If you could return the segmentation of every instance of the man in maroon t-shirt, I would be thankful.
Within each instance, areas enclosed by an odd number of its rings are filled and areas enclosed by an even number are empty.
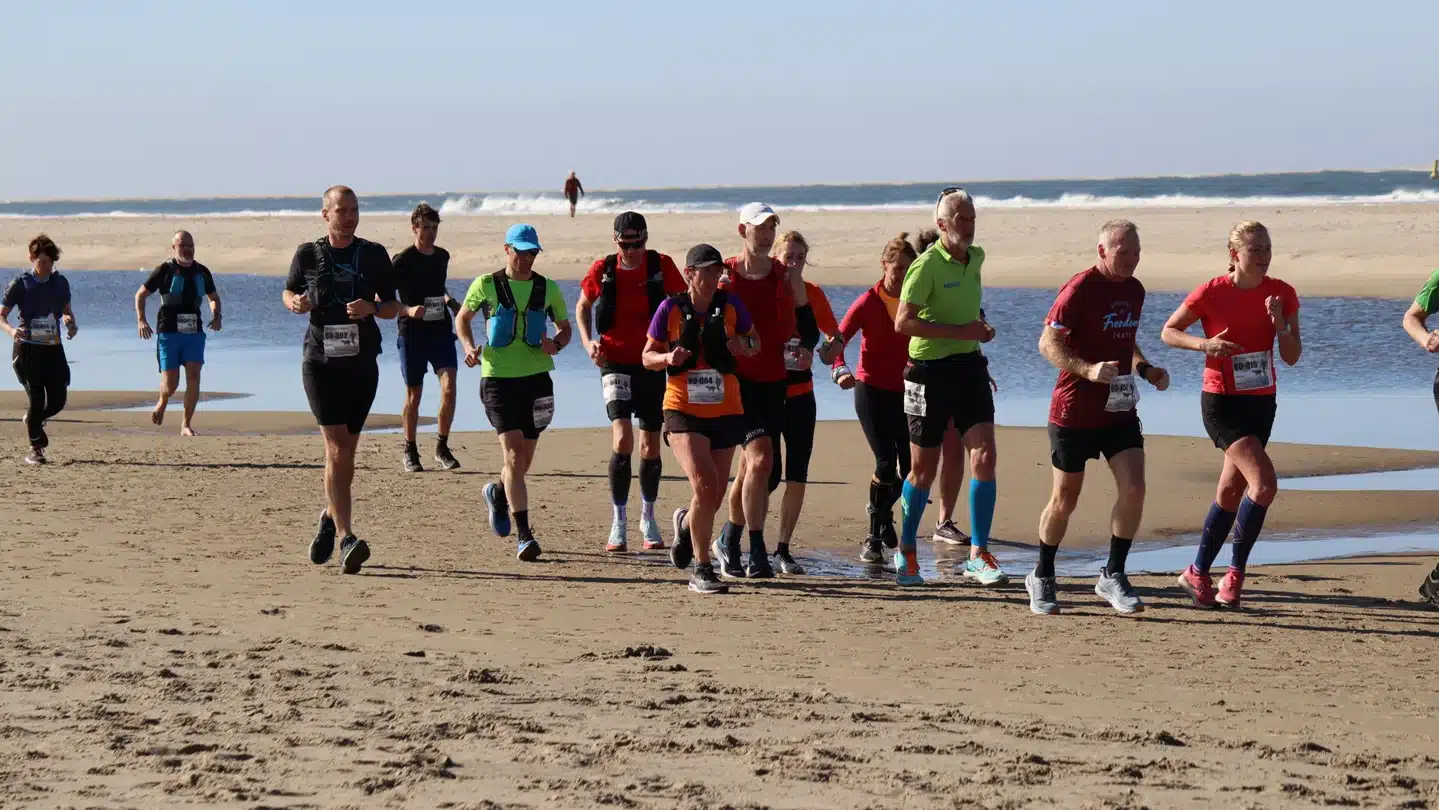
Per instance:
[[[1055,584],[1054,559],[1080,495],[1087,461],[1104,456],[1115,476],[1118,496],[1112,519],[1109,559],[1094,590],[1122,614],[1140,613],[1144,607],[1124,573],[1125,560],[1142,516],[1144,493],[1144,442],[1137,410],[1139,377],[1163,392],[1170,382],[1165,369],[1149,365],[1135,341],[1146,290],[1134,276],[1141,255],[1137,227],[1126,219],[1105,223],[1099,236],[1097,265],[1073,277],[1059,293],[1046,318],[1038,349],[1060,372],[1052,396],[1048,429],[1054,470],[1052,495],[1040,519],[1040,562],[1026,578],[1032,612],[1039,614],[1059,613]]]
[[[665,372],[645,370],[640,361],[650,320],[664,298],[686,291],[685,281],[670,256],[647,249],[647,222],[641,213],[627,211],[616,216],[613,228],[617,251],[595,261],[582,281],[576,313],[579,335],[589,357],[600,371],[606,411],[612,425],[612,455],[608,467],[614,517],[605,550],[614,554],[627,552],[627,505],[632,477],[632,456],[635,443],[632,421],[638,423],[641,432],[639,477],[642,499],[641,529],[645,551],[665,548],[654,512],[662,473],[661,448],[662,408],[667,378]]]

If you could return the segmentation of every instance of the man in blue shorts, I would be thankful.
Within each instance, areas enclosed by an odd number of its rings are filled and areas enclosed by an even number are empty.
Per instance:
[[[406,398],[402,414],[402,423],[405,436],[403,467],[406,472],[422,472],[422,467],[416,445],[416,432],[425,376],[432,367],[441,382],[441,401],[438,412],[438,433],[434,459],[444,470],[453,470],[461,467],[448,446],[448,437],[455,411],[458,358],[452,315],[460,309],[460,304],[449,296],[446,287],[449,253],[436,245],[440,219],[438,211],[422,202],[411,215],[414,243],[393,257],[393,270],[400,310],[397,326],[401,372],[406,386]]]
[[[203,265],[195,261],[195,241],[189,232],[180,230],[172,238],[173,258],[155,268],[136,293],[135,302],[139,334],[142,339],[157,338],[157,356],[161,382],[159,397],[151,418],[153,424],[161,426],[170,399],[178,388],[180,367],[185,369],[186,386],[181,436],[193,436],[192,419],[198,403],[206,337],[200,317],[200,300],[208,299],[211,318],[207,326],[213,331],[221,330],[221,305],[211,272]],[[146,315],[146,299],[158,291],[161,301],[157,316],[157,329],[152,330]]]

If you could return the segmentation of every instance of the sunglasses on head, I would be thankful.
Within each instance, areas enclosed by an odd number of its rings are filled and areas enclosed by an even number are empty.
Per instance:
[[[962,187],[954,186],[943,188],[939,194],[937,202],[942,200],[947,196],[951,194],[963,192],[964,190]]]

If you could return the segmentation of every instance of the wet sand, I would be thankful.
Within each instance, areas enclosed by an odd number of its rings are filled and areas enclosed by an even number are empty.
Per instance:
[[[0,584],[0,807],[233,805],[239,807],[1061,807],[1300,806],[1426,807],[1438,801],[1439,613],[1418,604],[1413,589],[1433,560],[1413,556],[1254,569],[1243,612],[1209,613],[1186,607],[1170,577],[1135,577],[1149,610],[1139,620],[1116,618],[1084,579],[1061,582],[1064,616],[1032,617],[1019,584],[989,591],[947,582],[900,593],[888,582],[807,577],[738,585],[727,597],[695,597],[661,553],[605,555],[607,431],[553,431],[542,439],[531,484],[532,520],[547,554],[527,565],[487,529],[479,490],[498,467],[495,437],[480,433],[453,436],[460,472],[399,473],[399,436],[367,435],[360,444],[356,525],[375,553],[360,577],[309,564],[305,551],[320,504],[321,450],[318,436],[242,435],[263,428],[251,414],[200,411],[196,425],[217,433],[186,440],[115,429],[145,413],[75,411],[79,423],[53,424],[49,467],[3,459],[11,505],[0,517],[7,553]],[[853,423],[823,423],[798,550],[851,541],[862,526],[868,453]],[[1150,438],[1150,501],[1144,537],[1195,529],[1218,467],[1218,452],[1191,439]],[[1280,493],[1270,527],[1433,521],[1432,493]],[[1029,542],[1048,484],[1042,430],[1001,429],[999,537]],[[1439,464],[1439,454],[1274,445],[1282,476]],[[1075,545],[1101,533],[1111,491],[1095,485],[1070,531]],[[668,456],[660,506],[666,516],[686,490]]]
[[[1412,297],[1435,265],[1439,223],[1433,206],[1419,205],[1104,210],[1048,209],[980,209],[977,241],[987,249],[986,284],[1053,289],[1093,262],[1097,229],[1107,219],[1123,215],[1139,223],[1145,248],[1139,276],[1151,290],[1187,291],[1227,268],[1226,237],[1233,223],[1257,218],[1268,225],[1275,240],[1274,274],[1294,284],[1301,294]],[[37,231],[46,230],[65,250],[61,269],[148,269],[166,258],[174,229],[189,228],[197,239],[198,259],[215,271],[285,275],[296,245],[324,233],[318,210],[315,217],[172,217],[0,218],[0,264],[25,265],[25,245]],[[885,241],[901,231],[915,232],[932,223],[924,211],[790,212],[780,209],[783,227],[802,230],[813,246],[810,279],[819,283],[870,285],[878,276],[878,259]],[[536,269],[554,279],[578,279],[596,257],[612,251],[610,213],[576,217],[531,216],[547,251]],[[442,226],[440,243],[452,252],[451,276],[471,277],[503,266],[503,232],[514,218],[451,215]],[[739,250],[735,216],[724,214],[657,214],[648,216],[652,246],[679,258],[694,243],[708,241],[729,255]],[[362,217],[360,234],[396,252],[411,241],[408,217]]]

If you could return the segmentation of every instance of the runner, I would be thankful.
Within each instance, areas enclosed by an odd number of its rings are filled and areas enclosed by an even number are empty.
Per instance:
[[[1060,372],[1052,395],[1048,429],[1053,470],[1053,493],[1039,521],[1040,555],[1038,566],[1025,578],[1032,613],[1058,614],[1054,560],[1081,492],[1087,461],[1103,456],[1114,475],[1118,496],[1112,513],[1108,560],[1094,589],[1121,614],[1136,614],[1145,608],[1125,575],[1125,562],[1142,516],[1145,491],[1145,451],[1137,404],[1140,397],[1136,376],[1163,392],[1169,385],[1168,372],[1149,364],[1136,341],[1146,290],[1134,274],[1140,259],[1140,239],[1137,227],[1127,220],[1113,220],[1102,226],[1097,246],[1098,260],[1093,267],[1072,277],[1060,291],[1043,325],[1038,350]]]
[[[564,184],[564,195],[569,204],[569,212],[571,219],[575,216],[578,199],[585,193],[582,185],[577,177],[576,173],[572,171],[567,178]]]
[[[831,375],[843,390],[853,389],[856,414],[876,460],[869,491],[869,532],[861,548],[860,561],[872,564],[884,563],[883,548],[895,548],[899,543],[893,520],[893,506],[900,497],[901,483],[910,473],[911,460],[907,418],[903,408],[904,370],[908,362],[910,337],[896,332],[894,319],[907,270],[919,253],[907,239],[908,234],[903,233],[887,242],[881,257],[882,279],[855,300],[840,323],[840,350],[832,362]],[[862,332],[857,370],[851,370],[845,359],[843,346]]]
[[[724,264],[719,251],[709,245],[700,243],[688,251],[684,273],[688,291],[668,298],[654,314],[643,355],[644,366],[668,375],[663,404],[664,434],[692,487],[690,506],[677,508],[673,515],[674,540],[670,553],[672,564],[683,570],[696,560],[688,589],[701,594],[727,593],[728,587],[717,579],[707,541],[720,506],[735,449],[743,440],[745,430],[739,381],[734,372],[737,358],[753,356],[760,347],[750,317],[739,300],[717,287]]]
[[[627,505],[631,483],[634,440],[632,418],[640,424],[640,486],[642,498],[641,531],[645,550],[658,550],[666,548],[654,513],[662,474],[660,446],[666,379],[664,371],[650,371],[641,364],[648,326],[662,301],[687,289],[684,281],[670,256],[647,249],[647,225],[643,215],[625,211],[614,220],[614,237],[618,251],[595,261],[581,284],[581,294],[575,311],[580,339],[591,361],[600,369],[602,390],[612,428],[612,453],[608,470],[614,517],[605,550],[615,553],[627,552]],[[592,305],[595,309],[592,329]]]
[[[182,436],[193,436],[192,419],[199,400],[201,371],[203,366],[206,337],[200,321],[200,299],[208,299],[211,315],[208,327],[213,331],[221,330],[221,305],[211,272],[203,265],[195,261],[195,241],[190,233],[180,229],[172,239],[173,258],[155,268],[136,293],[135,304],[140,338],[148,340],[157,334],[157,357],[161,378],[160,395],[150,420],[157,426],[163,423],[169,400],[178,388],[180,367],[185,369],[186,387],[183,402]],[[161,303],[157,315],[158,330],[153,332],[146,316],[145,303],[148,296],[161,290]]]
[[[78,329],[71,305],[71,290],[67,279],[53,269],[62,254],[55,242],[42,233],[30,241],[28,249],[32,270],[14,279],[5,291],[0,306],[0,323],[14,341],[13,364],[17,379],[27,394],[28,408],[22,420],[26,428],[31,449],[24,459],[27,464],[37,465],[47,463],[44,451],[50,442],[44,430],[45,422],[62,411],[66,403],[70,374],[68,362],[59,337],[59,324],[64,323],[67,339],[74,339]],[[8,320],[11,309],[19,307],[18,324],[12,327]]]
[[[973,200],[963,189],[951,187],[940,192],[935,215],[941,238],[914,261],[906,275],[896,317],[896,329],[912,338],[908,347],[911,363],[905,374],[905,402],[913,459],[911,471],[902,488],[903,521],[896,572],[899,586],[922,585],[917,562],[917,532],[939,464],[944,435],[951,427],[957,431],[969,453],[972,478],[969,491],[971,534],[970,559],[963,565],[963,576],[986,586],[1005,584],[1009,580],[987,547],[996,502],[994,412],[993,397],[981,344],[992,340],[995,333],[981,314],[983,249],[973,244],[976,215]]]
[[[715,541],[716,556],[721,557],[721,576],[736,578],[772,578],[774,574],[763,537],[769,503],[769,481],[774,462],[774,445],[783,431],[788,369],[807,370],[812,362],[812,351],[802,347],[815,345],[819,338],[802,277],[788,274],[783,263],[769,255],[780,219],[770,206],[752,202],[741,209],[739,231],[744,241],[744,253],[725,260],[728,279],[722,286],[749,311],[762,345],[758,353],[737,358],[737,371],[746,427],[741,464],[728,495],[729,518]],[[748,526],[750,554],[747,568],[741,565],[741,540]],[[786,349],[786,342],[797,332],[803,344],[797,349]]]
[[[785,360],[788,384],[783,407],[783,419],[780,436],[774,437],[774,459],[768,480],[768,489],[772,496],[783,480],[785,488],[780,507],[780,534],[774,557],[774,567],[786,575],[803,575],[806,571],[792,556],[790,546],[803,504],[807,486],[809,462],[812,455],[817,417],[813,375],[808,363],[800,367],[801,350],[814,352],[815,342],[807,342],[797,329],[785,344]],[[839,328],[826,295],[818,285],[804,281],[806,296],[821,340],[819,350],[821,361],[827,365],[841,348],[838,340]],[[785,267],[790,278],[802,278],[809,250],[808,241],[797,231],[787,231],[777,237],[772,253]]]
[[[323,196],[322,211],[328,234],[296,248],[282,299],[287,309],[310,319],[303,343],[302,380],[312,412],[322,432],[326,451],[325,484],[327,507],[320,516],[316,535],[310,546],[310,562],[319,565],[329,561],[339,536],[342,573],[355,575],[370,555],[369,544],[353,535],[351,494],[357,444],[378,388],[378,355],[382,352],[381,337],[375,318],[394,318],[398,313],[389,254],[382,245],[354,236],[359,220],[359,200],[352,189],[333,185]]]
[[[491,527],[500,538],[510,536],[512,517],[517,533],[517,558],[528,563],[537,560],[542,550],[529,525],[528,496],[525,477],[532,463],[539,437],[552,420],[555,406],[552,378],[553,358],[572,338],[561,287],[532,270],[541,249],[536,232],[531,225],[511,225],[505,236],[506,268],[473,280],[456,321],[467,367],[482,366],[481,396],[488,419],[498,434],[504,461],[501,481],[487,484],[483,490]],[[477,313],[486,317],[486,341],[482,350],[476,343],[471,324]],[[555,322],[556,335],[548,337],[548,320]]]
[[[1276,413],[1277,379],[1274,358],[1276,336],[1281,359],[1290,367],[1299,361],[1302,350],[1296,293],[1290,285],[1267,275],[1272,255],[1271,236],[1261,223],[1250,221],[1238,223],[1229,235],[1230,271],[1194,289],[1169,319],[1162,332],[1162,340],[1172,347],[1202,352],[1206,355],[1201,407],[1205,428],[1215,445],[1225,453],[1215,501],[1205,520],[1195,561],[1178,579],[1198,607],[1240,607],[1245,566],[1278,488],[1276,473],[1266,450]],[[1231,528],[1235,526],[1232,562],[1216,593],[1209,572]],[[1185,333],[1197,320],[1203,324],[1204,339]]]
[[[402,414],[404,434],[403,469],[413,473],[423,471],[416,444],[419,410],[427,370],[433,368],[441,385],[441,400],[437,417],[437,440],[434,459],[445,470],[455,470],[461,466],[448,447],[448,437],[455,413],[458,363],[452,317],[460,309],[460,304],[449,296],[446,285],[449,253],[436,245],[440,221],[439,212],[426,203],[420,203],[412,213],[411,220],[414,242],[393,258],[394,276],[400,309],[397,325],[401,373],[406,385],[406,398]]]
[[[1420,347],[1431,353],[1439,354],[1439,330],[1430,331],[1428,327],[1428,317],[1439,311],[1439,270],[1436,270],[1422,288],[1404,317],[1403,324],[1406,331]],[[1436,565],[1420,586],[1420,594],[1428,601],[1439,607],[1439,565]],[[1436,408],[1439,408],[1439,373],[1436,374],[1433,390]]]

